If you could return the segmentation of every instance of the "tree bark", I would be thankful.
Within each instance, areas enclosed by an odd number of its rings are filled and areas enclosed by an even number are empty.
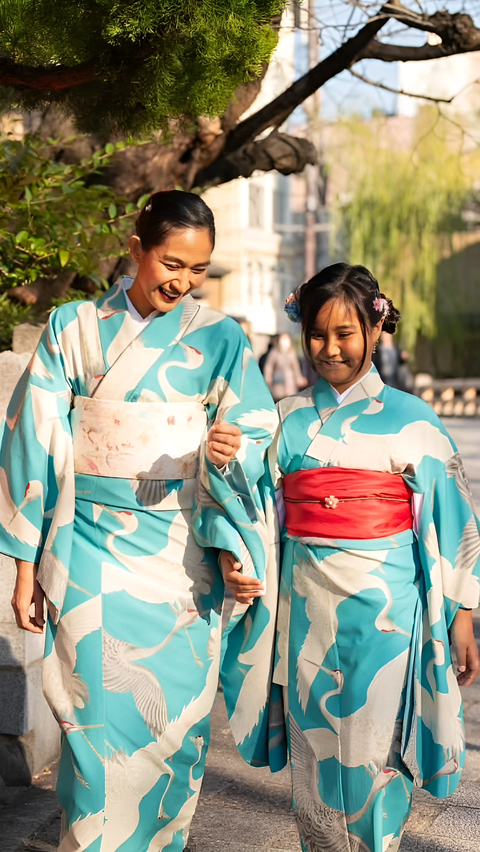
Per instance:
[[[57,92],[65,90],[93,81],[97,73],[94,63],[89,62],[75,67],[54,66],[50,69],[39,67],[30,67],[19,65],[15,65],[4,60],[0,60],[0,85],[19,89],[28,88],[48,92]]]

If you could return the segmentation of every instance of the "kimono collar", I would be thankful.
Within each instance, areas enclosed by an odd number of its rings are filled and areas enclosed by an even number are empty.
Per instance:
[[[97,314],[100,319],[105,319],[116,313],[129,311],[128,310],[125,293],[120,280],[115,284],[104,294],[100,297],[96,303],[97,307]]]
[[[320,377],[312,390],[313,401],[323,421],[322,412],[328,413],[327,417],[335,410],[359,401],[375,398],[382,391],[384,384],[373,364],[370,370],[351,391],[344,400],[338,403],[335,395],[330,384],[324,378]]]
[[[122,280],[133,280],[128,276],[122,276],[121,280],[116,283],[104,294],[96,301],[97,315],[99,319],[104,320],[117,314],[127,314],[130,319],[132,317],[128,307],[125,290],[122,284]],[[190,294],[187,294],[173,311],[163,313],[159,311],[156,317],[152,318],[151,323],[154,323],[157,319],[170,318],[174,320],[174,324],[178,324],[181,330],[189,322],[191,318],[198,310],[199,306]]]
[[[136,340],[138,345],[163,349],[167,345],[174,345],[180,340],[199,310],[199,306],[190,294],[186,295],[174,310],[160,313],[140,330],[132,317],[127,304],[125,291],[120,281],[114,285],[97,301],[96,306],[101,341],[107,370],[111,367],[123,352]]]

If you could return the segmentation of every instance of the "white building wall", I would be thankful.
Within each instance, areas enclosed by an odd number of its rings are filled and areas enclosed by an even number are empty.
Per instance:
[[[480,55],[476,53],[468,53],[428,61],[399,63],[399,88],[414,94],[445,98],[454,98],[450,105],[442,104],[442,111],[457,113],[469,118],[473,122],[478,121],[480,109]],[[397,109],[399,114],[411,117],[416,116],[420,107],[427,102],[417,98],[399,95]]]

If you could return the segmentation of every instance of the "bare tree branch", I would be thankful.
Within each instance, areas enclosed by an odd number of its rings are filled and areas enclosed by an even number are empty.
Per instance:
[[[328,81],[355,62],[358,57],[373,38],[389,19],[387,14],[377,15],[375,21],[369,21],[358,33],[316,66],[296,81],[279,96],[257,112],[239,124],[229,135],[224,151],[226,155],[235,151],[252,141],[262,132],[272,126],[279,127],[294,110],[299,105]]]
[[[247,144],[237,151],[214,162],[209,166],[196,174],[195,181],[196,185],[204,187],[216,186],[234,179],[240,176],[249,178],[257,169],[266,172],[274,169],[285,175],[302,172],[306,164],[313,164],[317,162],[318,155],[314,146],[308,139],[287,135],[274,130],[265,138]]]
[[[398,95],[403,95],[424,100],[432,101],[436,103],[442,103],[451,104],[458,93],[449,98],[436,97],[409,92],[404,90],[391,87],[387,85],[370,79],[350,68],[349,71],[351,75],[364,82],[370,85]]]
[[[430,16],[418,14],[405,8],[396,0],[390,0],[358,33],[260,110],[241,122],[228,136],[224,151],[225,156],[240,149],[270,127],[279,127],[292,112],[298,106],[329,80],[361,59],[376,58],[385,61],[401,61],[433,59],[455,54],[480,50],[480,30],[476,28],[471,17],[465,14],[452,14],[447,11],[438,12]],[[442,38],[442,43],[438,45],[426,44],[420,47],[401,46],[381,43],[375,37],[385,23],[393,18],[409,26],[429,32],[434,32]]]
[[[359,58],[375,58],[386,62],[405,61],[418,61],[429,60],[457,54],[480,50],[480,30],[475,26],[471,16],[464,14],[451,14],[445,10],[430,16],[416,16],[415,22],[412,18],[402,18],[402,13],[391,16],[411,27],[437,34],[442,40],[442,44],[432,45],[427,43],[419,47],[404,45],[386,44],[374,39],[366,46]]]
[[[427,44],[418,47],[401,45],[387,44],[373,40],[357,59],[357,61],[364,59],[377,59],[387,62],[426,61],[463,53],[474,52],[480,50],[480,32],[477,45],[466,46],[462,48],[454,47],[448,47],[444,44],[433,45]]]

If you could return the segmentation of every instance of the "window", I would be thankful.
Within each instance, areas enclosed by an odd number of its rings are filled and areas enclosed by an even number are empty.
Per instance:
[[[264,191],[263,187],[251,182],[249,185],[249,227],[254,228],[264,228]]]

